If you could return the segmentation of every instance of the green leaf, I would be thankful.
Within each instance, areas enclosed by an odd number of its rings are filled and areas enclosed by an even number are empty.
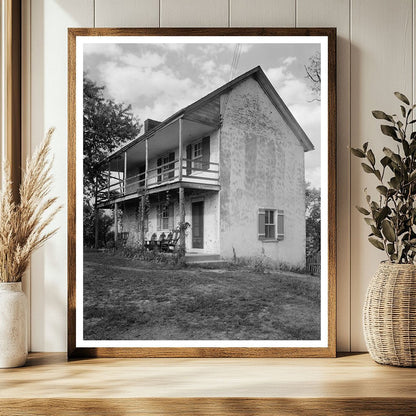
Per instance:
[[[363,145],[363,149],[365,153],[367,151],[368,143],[369,142],[365,142]]]
[[[395,153],[390,149],[384,146],[383,151],[386,155],[389,158],[397,164],[400,164],[401,162],[401,160],[400,155],[399,155]]]
[[[371,205],[371,209],[374,210],[376,210],[380,208],[378,203],[376,201],[372,201],[370,205]]]
[[[373,167],[375,163],[375,157],[371,149],[369,150],[368,150],[367,154],[367,158],[370,162]]]
[[[373,225],[372,224],[371,229],[372,231],[375,236],[381,238],[383,237],[380,231]]]
[[[376,224],[374,220],[372,219],[374,218],[364,218],[364,220],[369,226],[374,225]]]
[[[378,239],[374,237],[369,237],[368,239],[371,244],[377,248],[384,251],[384,246],[382,242]]]
[[[388,241],[393,242],[396,240],[396,234],[394,228],[392,224],[388,219],[384,219],[381,223],[382,230],[383,234]]]
[[[387,243],[387,250],[389,255],[392,255],[393,254],[395,250],[394,249],[394,245],[389,243],[388,245]]]
[[[366,156],[364,152],[360,149],[356,148],[352,148],[350,149],[352,154],[357,157],[361,158],[365,158]]]
[[[371,112],[376,119],[383,119],[392,122],[394,122],[393,118],[389,115],[388,115],[384,112],[379,110],[375,110]]]
[[[383,180],[381,178],[381,174],[379,170],[375,170],[374,173],[375,175],[378,179],[379,181]]]
[[[385,167],[390,163],[390,158],[386,156],[384,157],[380,160],[380,162],[384,168]],[[416,147],[416,144],[415,145]]]
[[[394,92],[394,94],[397,98],[403,102],[408,105],[410,105],[410,103],[407,97],[403,94],[399,92]]]
[[[388,182],[391,187],[395,189],[398,189],[400,186],[400,180],[396,177],[392,177],[390,181]]]
[[[361,163],[361,165],[363,169],[366,173],[374,173],[374,172],[373,168],[372,168],[368,165],[364,163]]]
[[[376,188],[380,194],[381,194],[385,196],[387,195],[387,192],[388,190],[386,186],[380,185],[381,186],[377,186]]]
[[[409,143],[405,140],[403,140],[402,143],[405,155],[408,156],[410,155],[410,150]]]
[[[411,182],[416,179],[416,168],[415,170],[411,172],[408,179],[409,179],[409,182]]]
[[[381,125],[380,127],[383,134],[384,134],[393,138],[394,140],[399,141],[400,141],[397,136],[397,129],[391,126],[387,125]]]
[[[404,117],[406,117],[406,110],[404,106],[400,105],[401,110],[403,118]]]
[[[377,215],[375,219],[377,220],[377,224],[380,224],[387,216],[390,212],[390,208],[386,206],[384,207],[383,207]]]
[[[370,212],[364,208],[362,207],[356,206],[356,208],[358,211],[364,215],[370,215]]]

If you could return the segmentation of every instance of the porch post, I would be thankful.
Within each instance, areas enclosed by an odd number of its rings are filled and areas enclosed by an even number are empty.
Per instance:
[[[97,202],[98,194],[98,179],[96,176],[95,181],[95,192],[94,213],[94,248],[98,250],[99,238],[99,211]]]
[[[144,248],[145,240],[145,200],[147,191],[148,181],[148,139],[146,139],[145,144],[145,170],[144,187],[143,189],[141,198],[140,203],[140,238],[141,247]]]
[[[144,227],[145,219],[144,211],[145,209],[145,191],[143,191],[140,202],[141,205],[140,210],[140,241],[141,247],[144,247],[145,233]]]
[[[124,155],[124,166],[123,183],[123,194],[126,194],[127,175],[127,153],[125,150]]]
[[[179,187],[179,201],[180,223],[180,254],[181,256],[185,255],[185,204],[184,189],[183,187]]]
[[[116,201],[114,204],[114,242],[116,247],[117,247],[118,235],[118,204]]]
[[[179,169],[178,177],[179,183],[182,179],[182,136],[182,118],[179,118],[179,146],[178,157],[179,163],[178,161]]]
[[[148,183],[148,139],[146,139],[145,144],[145,182],[144,187],[146,191]]]
[[[110,162],[108,163],[108,167],[107,184],[107,196],[109,200],[110,198],[110,182],[111,184],[110,179]]]

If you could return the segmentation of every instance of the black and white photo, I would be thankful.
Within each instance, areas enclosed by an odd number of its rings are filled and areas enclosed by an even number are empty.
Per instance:
[[[197,37],[108,37],[91,36],[78,38],[76,75],[77,131],[77,347],[328,347],[328,47],[326,37]]]

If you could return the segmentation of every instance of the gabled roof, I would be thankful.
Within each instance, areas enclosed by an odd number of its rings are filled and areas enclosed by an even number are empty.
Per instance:
[[[252,76],[259,84],[275,107],[291,129],[302,145],[305,152],[313,150],[314,146],[304,131],[277,92],[259,65],[232,80],[217,89],[200,99],[175,113],[150,130],[135,139],[106,158],[107,159],[123,152],[135,144],[153,136],[155,132],[162,129],[174,121],[181,117],[189,114],[213,100],[217,98],[222,94],[227,92],[240,83]]]

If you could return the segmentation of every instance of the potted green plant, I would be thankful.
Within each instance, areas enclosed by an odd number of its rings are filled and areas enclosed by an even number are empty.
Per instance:
[[[400,101],[400,113],[391,115],[379,110],[372,111],[373,116],[381,122],[381,132],[391,139],[391,145],[382,149],[383,157],[378,161],[367,142],[360,148],[351,148],[353,155],[363,160],[361,165],[365,173],[376,176],[378,183],[375,190],[377,195],[374,199],[365,188],[367,207],[356,207],[370,228],[369,241],[374,247],[385,252],[386,261],[381,263],[368,288],[363,313],[364,334],[367,347],[372,358],[378,363],[402,366],[416,366],[416,204],[416,132],[412,132],[412,125],[416,126],[413,111],[416,107],[411,105],[407,97],[396,91],[395,95]]]
[[[54,129],[50,129],[45,139],[40,146],[34,153],[32,159],[27,161],[19,191],[19,201],[14,200],[12,190],[12,184],[8,167],[4,168],[4,178],[0,193],[0,368],[23,366],[27,357],[27,304],[25,295],[22,290],[22,277],[29,263],[31,254],[57,231],[47,229],[60,207],[56,207],[56,198],[49,198],[48,194],[52,183],[51,168],[53,162],[47,159],[50,152],[50,141]]]

